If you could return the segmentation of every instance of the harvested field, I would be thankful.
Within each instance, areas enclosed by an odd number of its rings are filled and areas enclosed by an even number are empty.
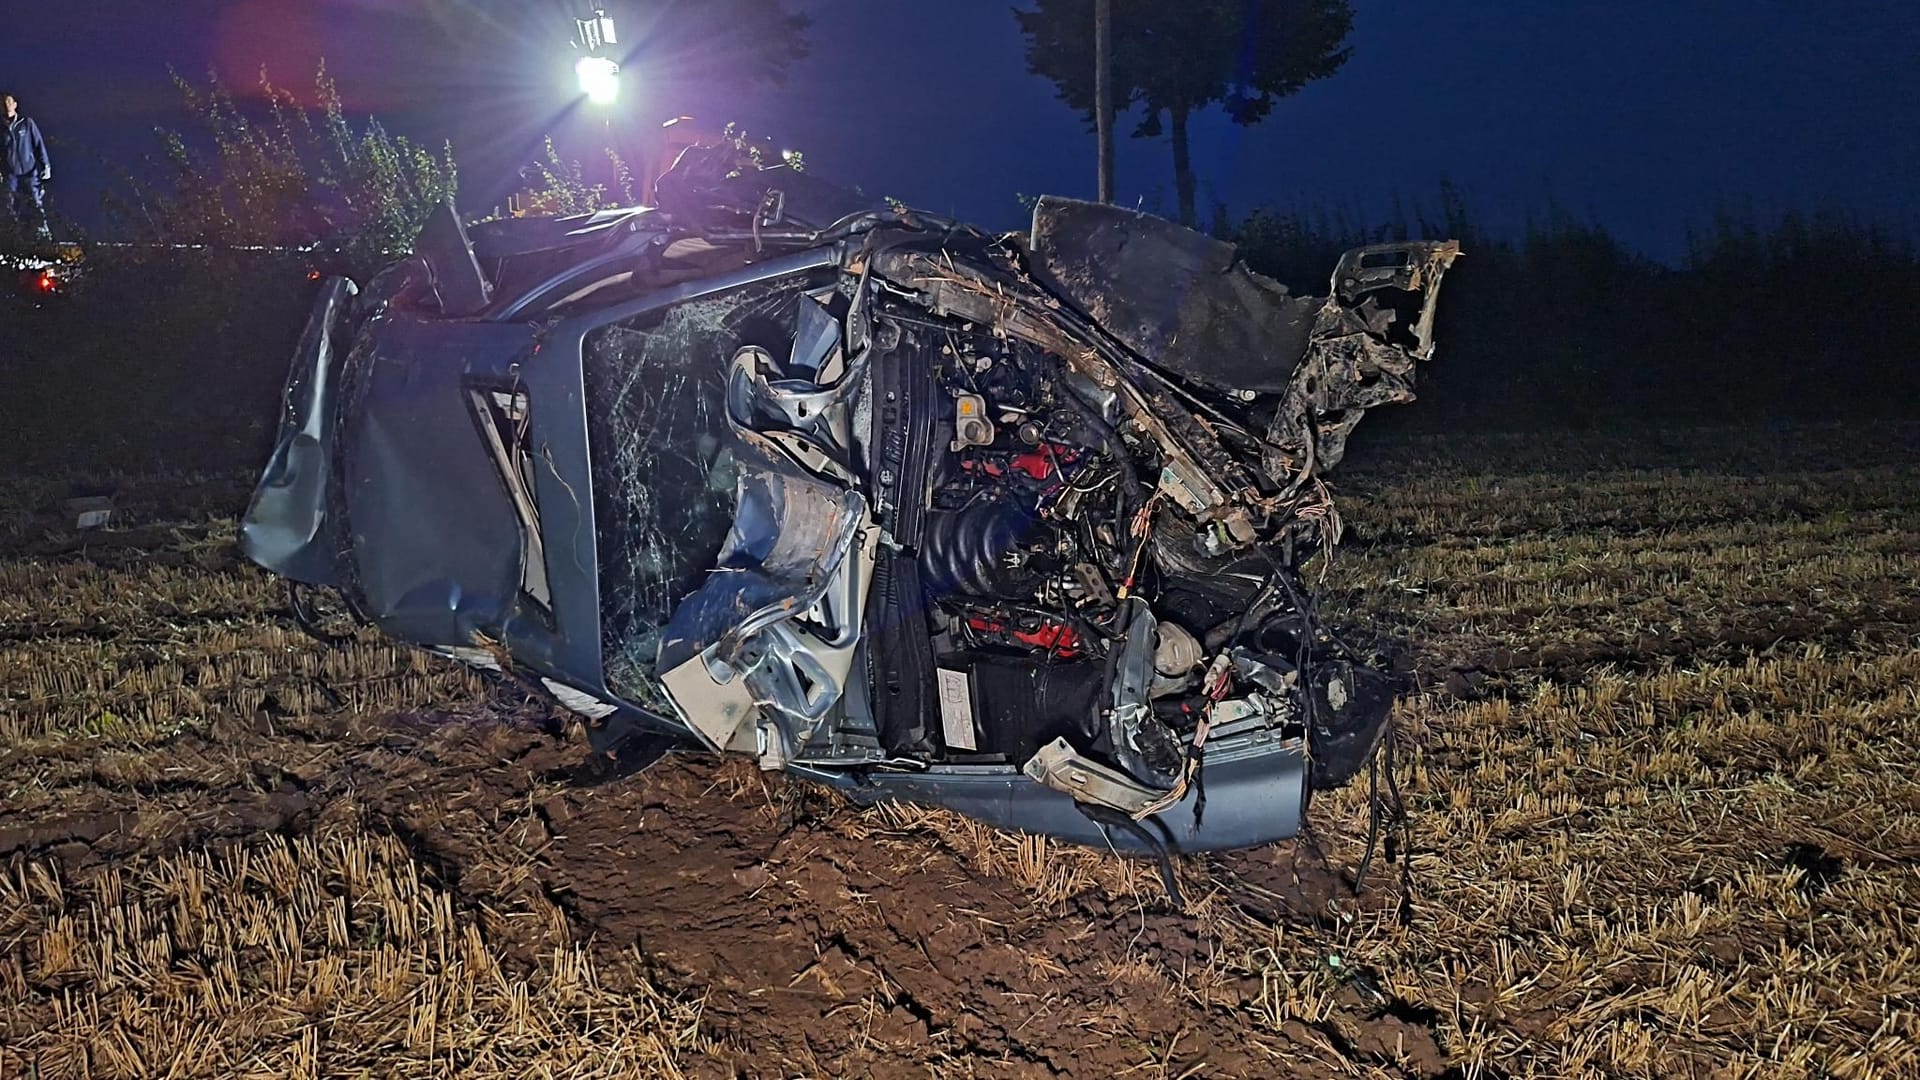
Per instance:
[[[546,703],[366,634],[329,650],[278,616],[279,590],[231,547],[247,476],[117,477],[122,518],[105,534],[62,530],[59,484],[0,481],[0,1076],[881,1076],[1920,1077],[1920,429],[1873,429],[1358,444],[1339,491],[1350,543],[1326,571],[1324,609],[1358,645],[1388,656],[1406,684],[1393,771],[1409,817],[1353,895],[1368,822],[1364,788],[1316,801],[1314,836],[1293,844],[1180,864],[1186,911],[1175,910],[1152,865],[989,830],[949,814],[897,807],[868,811],[738,765],[673,758],[638,778],[598,783],[576,726]]]

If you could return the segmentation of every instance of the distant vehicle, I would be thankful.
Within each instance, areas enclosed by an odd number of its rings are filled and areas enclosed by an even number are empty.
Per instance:
[[[38,301],[58,296],[69,291],[82,274],[84,266],[81,251],[77,246],[46,244],[22,251],[0,251],[0,270],[13,274],[16,290],[26,298]]]
[[[1184,851],[1248,846],[1293,835],[1310,791],[1345,784],[1365,767],[1389,721],[1391,685],[1323,629],[1299,566],[1338,532],[1322,479],[1365,409],[1410,399],[1415,362],[1430,356],[1437,293],[1456,243],[1393,244],[1350,251],[1333,268],[1330,298],[1297,297],[1239,265],[1230,245],[1131,210],[1045,197],[1027,235],[996,236],[928,214],[866,202],[789,168],[755,169],[725,147],[690,151],[660,182],[659,206],[559,219],[506,219],[466,228],[444,207],[409,256],[366,283],[325,281],[289,377],[282,431],[242,527],[249,557],[309,591],[337,589],[351,609],[393,637],[537,683],[586,720],[597,749],[674,744],[743,755],[867,799],[943,804],[994,824],[1136,850]]]

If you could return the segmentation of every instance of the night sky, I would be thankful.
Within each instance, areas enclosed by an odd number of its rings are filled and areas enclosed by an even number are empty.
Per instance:
[[[1683,253],[1686,235],[1724,209],[1768,218],[1784,209],[1842,209],[1913,236],[1920,213],[1920,5],[1894,1],[1814,4],[1745,0],[1595,3],[1417,0],[1359,0],[1352,59],[1338,75],[1282,102],[1267,123],[1243,130],[1210,113],[1195,128],[1202,205],[1339,208],[1367,220],[1385,216],[1395,199],[1431,202],[1443,177],[1459,186],[1480,218],[1508,232],[1555,204],[1604,223],[1634,246],[1663,259]],[[303,87],[324,54],[352,108],[375,111],[395,129],[434,143],[451,137],[462,166],[463,202],[479,210],[498,198],[548,129],[577,141],[579,125],[561,117],[568,104],[568,7],[558,0],[487,4],[512,22],[473,13],[471,0],[95,0],[87,3],[9,4],[0,29],[0,77],[58,143],[56,194],[65,210],[89,223],[110,170],[96,159],[131,163],[154,147],[153,126],[179,122],[167,65],[196,74],[215,64],[233,85],[249,85],[264,62],[281,82]],[[783,88],[706,87],[669,102],[644,92],[644,72],[632,71],[623,122],[644,125],[683,111],[717,124],[732,118],[803,151],[815,173],[1000,228],[1020,223],[1020,193],[1092,194],[1093,138],[1044,81],[1026,73],[1008,0],[794,0],[814,21],[811,53]],[[1172,205],[1171,158],[1164,140],[1132,140],[1122,120],[1118,170],[1122,200],[1164,210]],[[609,0],[630,40],[658,0]]]

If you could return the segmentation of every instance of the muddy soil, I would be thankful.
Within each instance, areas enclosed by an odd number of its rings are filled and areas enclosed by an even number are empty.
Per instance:
[[[852,808],[828,793],[711,758],[672,755],[640,776],[596,782],[578,727],[550,705],[504,685],[462,710],[355,710],[339,705],[292,717],[271,702],[251,715],[222,715],[137,747],[43,740],[0,750],[0,774],[33,781],[0,802],[0,861],[13,870],[41,861],[81,884],[108,866],[275,833],[294,837],[343,823],[400,837],[430,877],[476,915],[502,950],[530,962],[549,937],[506,916],[534,893],[564,913],[571,937],[608,954],[638,952],[667,991],[701,999],[709,1051],[688,1065],[698,1075],[987,1075],[1089,1077],[1127,1075],[1320,1076],[1340,1061],[1392,1077],[1441,1077],[1448,1069],[1431,1012],[1392,1002],[1363,980],[1334,990],[1339,1022],[1278,1021],[1273,988],[1243,951],[1279,926],[1322,922],[1336,897],[1354,906],[1337,861],[1293,844],[1182,866],[1190,909],[1174,906],[1152,866],[1100,853],[1032,845],[947,815]],[[144,575],[191,559],[197,573],[257,574],[213,541],[232,527],[206,514],[202,488],[173,488],[181,514],[136,499],[126,527],[104,535],[63,533],[42,499],[33,523],[13,529],[0,558]],[[155,626],[101,626],[55,612],[5,633],[18,647],[179,629],[179,612],[154,612]],[[1379,873],[1360,908],[1390,909],[1398,897],[1392,875]],[[272,610],[208,613],[210,620],[277,620]]]

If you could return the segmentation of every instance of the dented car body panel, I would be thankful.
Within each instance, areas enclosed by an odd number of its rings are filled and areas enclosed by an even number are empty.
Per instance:
[[[662,207],[463,228],[448,208],[415,252],[356,291],[344,282],[324,288],[290,376],[282,433],[241,533],[249,557],[295,582],[338,590],[348,608],[395,638],[540,684],[585,718],[599,751],[651,737],[747,756],[871,801],[899,799],[947,806],[995,824],[1135,850],[1188,851],[1246,846],[1293,835],[1310,792],[1356,776],[1387,728],[1391,688],[1319,624],[1299,565],[1338,537],[1322,477],[1365,408],[1410,399],[1413,365],[1432,354],[1433,305],[1454,244],[1389,244],[1352,253],[1335,267],[1329,297],[1297,297],[1239,264],[1230,246],[1129,210],[1043,198],[1029,235],[1001,237],[909,211],[872,207],[787,171],[744,168],[723,148],[690,152],[660,186]]]

